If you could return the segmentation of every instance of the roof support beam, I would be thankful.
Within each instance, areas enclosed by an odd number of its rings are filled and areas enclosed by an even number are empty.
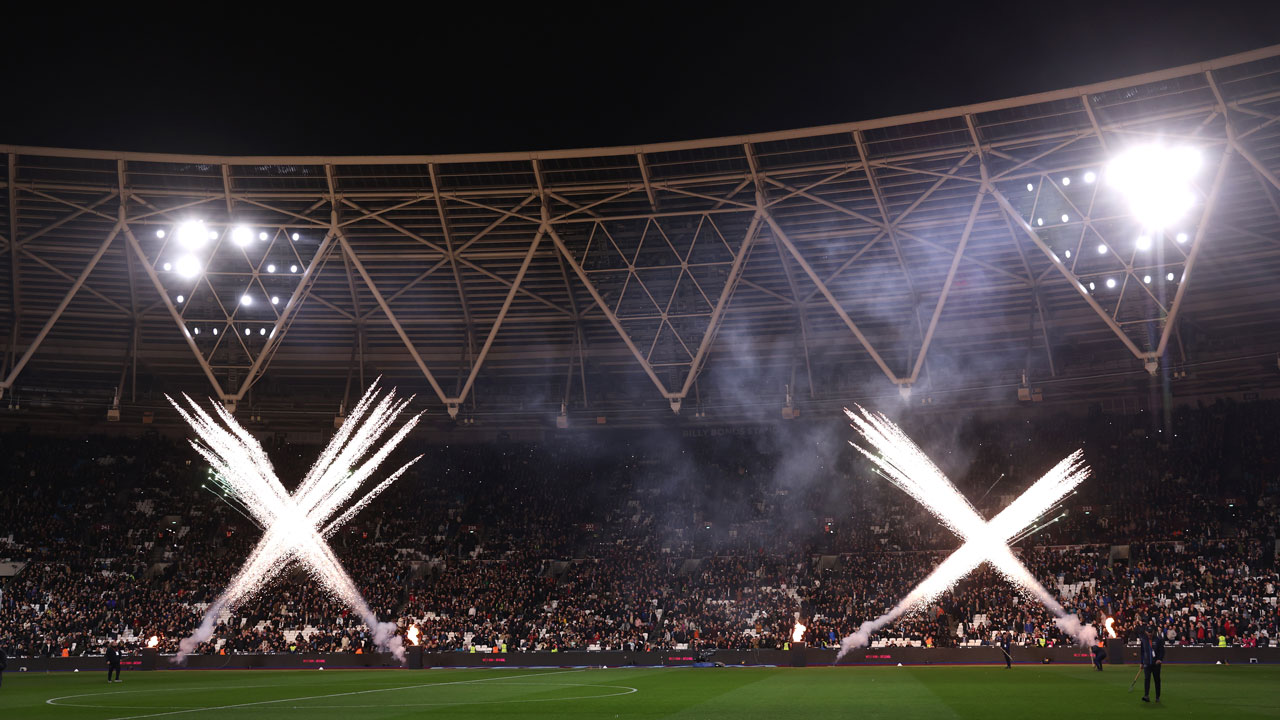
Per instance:
[[[123,224],[122,219],[112,229],[79,275],[23,354],[10,369],[7,375],[0,384],[0,392],[12,388],[15,380],[37,350],[84,284],[87,278],[99,262],[119,233]]]

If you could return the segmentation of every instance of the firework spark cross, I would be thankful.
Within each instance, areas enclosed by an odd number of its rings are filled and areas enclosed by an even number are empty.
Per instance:
[[[174,661],[180,663],[203,642],[211,638],[222,613],[235,608],[296,562],[327,590],[355,610],[368,627],[378,648],[404,661],[404,651],[394,623],[379,621],[325,540],[358,513],[422,456],[412,459],[347,508],[347,503],[417,423],[422,415],[415,415],[379,447],[374,447],[413,399],[396,400],[394,390],[380,398],[376,380],[352,411],[293,493],[285,491],[260,443],[219,404],[212,402],[213,416],[184,394],[188,408],[168,398],[199,437],[190,441],[194,449],[209,462],[218,483],[266,532],[222,594],[207,608],[201,624],[191,636],[181,641]]]
[[[870,459],[890,481],[913,497],[965,542],[892,609],[876,619],[863,622],[859,629],[844,639],[837,660],[852,649],[867,645],[871,634],[903,615],[920,609],[954,586],[958,581],[982,563],[987,562],[1026,596],[1041,601],[1055,616],[1057,626],[1083,644],[1091,644],[1095,634],[1092,627],[1083,625],[1075,615],[1069,615],[1055,599],[1014,556],[1008,544],[1089,476],[1089,469],[1083,465],[1083,454],[1078,451],[1064,459],[989,522],[983,520],[974,507],[905,433],[883,415],[858,408],[858,413],[846,410],[855,428],[875,451],[853,444]]]

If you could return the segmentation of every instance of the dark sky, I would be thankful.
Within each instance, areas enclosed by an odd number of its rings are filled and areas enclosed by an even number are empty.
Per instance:
[[[0,88],[0,143],[176,152],[294,154],[367,154],[526,150],[655,142],[781,129],[877,117],[1007,97],[1119,77],[1280,43],[1280,2],[1098,3],[1030,0],[1002,7],[990,2],[839,4],[839,9],[790,3],[715,4],[716,12],[655,4],[599,2],[583,13],[545,8],[509,10],[500,3],[468,3],[475,13],[442,14],[429,2],[420,15],[405,15],[401,5],[370,3],[364,18],[319,2],[298,7],[261,1],[253,12],[220,10],[217,4],[169,5],[166,13],[125,11],[111,3],[93,11],[46,3],[52,10],[5,9]]]

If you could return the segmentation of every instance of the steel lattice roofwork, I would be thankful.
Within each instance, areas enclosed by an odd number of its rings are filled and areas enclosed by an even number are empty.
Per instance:
[[[624,148],[438,156],[320,157],[214,157],[0,146],[6,168],[0,202],[0,300],[7,323],[0,387],[15,408],[72,403],[137,410],[158,406],[158,391],[210,394],[255,415],[332,414],[377,374],[453,417],[517,425],[566,413],[569,418],[751,417],[783,407],[824,411],[854,399],[901,395],[911,402],[1015,403],[1022,399],[1103,400],[1160,388],[1186,394],[1274,388],[1280,322],[1280,45],[1213,61],[1077,88],[914,115],[775,133]],[[1160,232],[1150,234],[1103,175],[1111,159],[1129,147],[1155,142],[1198,151],[1189,213]]]

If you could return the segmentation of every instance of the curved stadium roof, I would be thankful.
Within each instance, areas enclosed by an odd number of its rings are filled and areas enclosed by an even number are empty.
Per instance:
[[[1146,393],[1152,382],[1185,395],[1275,388],[1280,330],[1280,45],[1214,61],[1083,87],[907,116],[764,134],[631,147],[439,156],[317,157],[222,157],[0,146],[0,291],[5,399],[27,408],[84,408],[98,419],[120,387],[126,421],[162,404],[161,392],[186,391],[224,397],[278,424],[330,414],[376,375],[418,393],[431,409],[512,426],[545,423],[565,405],[569,415],[639,421],[703,414],[730,419],[776,414],[789,394],[795,407],[824,411],[853,400],[910,393],[911,401],[1013,404],[1024,380],[1050,401],[1103,401]],[[1106,160],[1128,145],[1156,141],[1199,148],[1203,159],[1192,213],[1144,250],[1135,243],[1142,230],[1101,176]],[[179,227],[197,219],[214,238],[194,251],[202,271],[189,279],[177,274]]]

